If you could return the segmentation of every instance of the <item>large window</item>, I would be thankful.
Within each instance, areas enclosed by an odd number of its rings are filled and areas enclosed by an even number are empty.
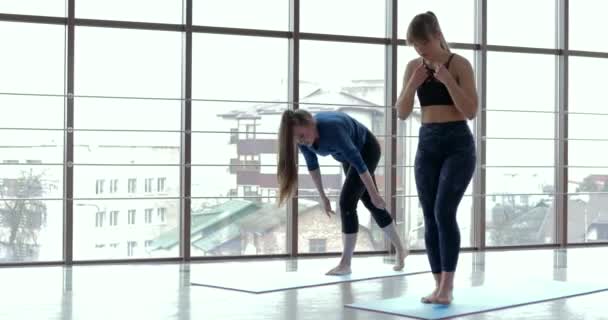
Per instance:
[[[416,100],[413,114],[392,129],[386,88],[402,89],[406,63],[417,56],[413,48],[400,45],[394,61],[387,26],[392,26],[391,1],[305,0],[295,10],[287,0],[100,1],[88,0],[0,0],[0,110],[0,148],[0,263],[60,260],[72,245],[74,260],[179,257],[181,241],[189,238],[192,257],[286,254],[290,237],[298,237],[298,253],[341,252],[340,216],[325,217],[303,157],[299,157],[297,212],[298,232],[292,235],[289,206],[277,207],[277,134],[283,110],[301,108],[312,112],[343,111],[360,121],[377,136],[384,154],[375,172],[379,190],[388,204],[395,197],[398,228],[412,249],[424,249],[424,225],[413,173],[421,111]],[[602,101],[603,83],[595,78],[608,71],[606,42],[592,34],[606,25],[601,15],[608,7],[602,0],[575,0],[563,9],[558,1],[398,0],[397,17],[398,38],[404,40],[410,20],[418,13],[434,11],[452,51],[470,60],[486,100],[476,119],[468,123],[478,139],[477,146],[485,161],[476,168],[479,179],[471,182],[457,213],[463,248],[477,245],[472,240],[482,236],[488,246],[555,244],[562,204],[567,202],[569,243],[608,241],[608,223],[604,217],[608,190],[608,168],[599,151],[608,148],[608,135],[602,128],[608,117]],[[356,249],[360,251],[386,250],[385,238],[362,203],[358,207],[361,235]],[[329,157],[319,157],[325,188],[335,210],[345,176],[340,164]],[[569,13],[568,47],[556,49],[565,12]],[[475,209],[485,207],[484,234],[474,235]],[[191,235],[180,235],[182,216],[190,212]],[[183,194],[191,188],[191,208],[181,208]],[[395,84],[387,67],[396,60],[398,76]],[[567,144],[567,168],[559,160],[561,146]],[[392,167],[396,167],[395,186],[384,177]],[[73,230],[73,243],[63,243],[64,233]],[[72,224],[64,230],[64,216],[73,212]],[[185,25],[187,13],[192,13],[192,30]],[[481,17],[481,4],[486,3],[487,16]],[[386,163],[393,149],[396,163]],[[566,115],[558,112],[563,104],[569,106]],[[191,166],[183,164],[190,149]],[[290,28],[299,20],[299,34]],[[184,131],[184,124],[191,124],[191,132]],[[566,183],[558,173],[567,172]],[[292,11],[300,15],[291,21]]]
[[[284,207],[277,207],[276,156],[277,135],[281,112],[287,108],[287,40],[255,37],[194,34],[193,39],[193,56],[198,58],[193,62],[193,110],[192,125],[194,133],[192,139],[192,226],[191,251],[193,256],[280,254],[286,252],[287,213]]]
[[[555,80],[555,56],[489,52],[488,57],[487,103],[486,160],[485,166],[486,178],[486,242],[491,246],[521,245],[551,243],[554,241],[554,225],[555,209],[553,199],[554,190]],[[521,76],[532,71],[529,76]]]
[[[605,129],[608,118],[608,111],[602,103],[604,89],[599,81],[590,81],[594,74],[608,72],[608,60],[595,58],[572,57],[570,61],[570,79],[569,109],[568,120],[569,124],[568,161],[568,241],[574,243],[601,241],[608,241],[608,222],[606,209],[608,201],[608,167],[603,152],[608,146],[608,134]]]
[[[326,110],[343,111],[358,120],[372,131],[377,138],[383,151],[388,140],[385,133],[384,80],[384,47],[379,45],[337,43],[316,41],[302,41],[301,49],[300,107],[313,113]],[[299,207],[298,224],[302,231],[298,234],[300,247],[299,252],[314,252],[319,246],[309,247],[314,241],[308,240],[328,237],[325,248],[329,252],[340,252],[342,248],[340,215],[327,217],[322,209],[320,199],[308,172],[304,158],[299,156]],[[357,245],[357,250],[363,251],[384,250],[384,245],[382,235],[377,225],[364,205],[360,201],[357,208],[360,227],[360,240]],[[345,177],[341,164],[329,156],[319,158],[325,190],[332,204],[334,211],[338,209],[340,191]],[[381,158],[375,173],[376,181],[381,194],[384,194],[384,157]]]
[[[153,31],[87,27],[78,27],[75,32],[75,95],[95,95],[129,97],[161,98],[179,98],[181,94],[181,71],[182,35],[177,32]],[[153,104],[158,108],[160,101]]]
[[[43,94],[63,95],[65,26],[0,22],[0,36],[4,48],[0,51],[0,69],[2,73],[0,80],[0,107],[2,111],[0,145],[2,152],[0,156],[0,262],[59,261],[62,256],[63,208],[62,196],[63,184],[63,132],[59,129],[63,129],[63,98],[53,96],[35,96]],[[31,2],[22,6],[14,2],[0,5],[0,12],[7,6],[20,12],[20,8],[29,13],[40,13],[59,14],[51,10],[53,3],[39,11],[28,11],[33,7]]]
[[[112,259],[178,256],[178,250],[173,246],[165,244],[172,241],[178,244],[179,201],[174,199],[180,195],[179,181],[181,110],[181,103],[178,99],[181,95],[181,34],[176,32],[166,32],[82,27],[76,29],[75,59],[76,63],[74,113],[74,198],[87,200],[78,201],[74,210],[74,243],[74,259]],[[163,224],[149,224],[147,212],[145,223],[134,224],[134,217],[116,213],[148,209],[168,208],[163,215],[165,220]],[[109,221],[102,226],[91,230],[90,216],[99,211],[110,212]],[[145,249],[137,249],[128,243],[138,243],[155,238],[157,244]],[[165,177],[162,191],[151,177]],[[115,249],[108,245],[98,249],[95,244],[119,243]],[[137,180],[146,182],[143,189],[136,188]],[[105,185],[100,188],[99,181],[105,181]],[[127,198],[136,198],[132,200],[111,200]],[[154,98],[173,98],[160,100]]]

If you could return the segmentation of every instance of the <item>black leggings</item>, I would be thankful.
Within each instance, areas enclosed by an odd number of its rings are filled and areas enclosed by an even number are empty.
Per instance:
[[[474,139],[466,121],[424,124],[420,128],[418,148],[415,160],[415,177],[419,200],[423,210],[425,225],[425,239],[426,249],[432,273],[449,272],[454,272],[456,268],[460,246],[460,234],[456,217],[459,204],[470,182],[474,172],[476,159]]]
[[[359,225],[357,214],[357,204],[360,199],[370,212],[377,223],[382,228],[388,226],[392,221],[392,217],[386,209],[379,209],[374,206],[364,184],[355,168],[351,167],[348,163],[344,162],[342,164],[346,177],[340,195],[339,203],[342,225],[342,232],[348,234],[357,233]],[[365,143],[360,153],[375,184],[374,172],[377,166],[381,156],[381,148],[375,136],[368,131]]]

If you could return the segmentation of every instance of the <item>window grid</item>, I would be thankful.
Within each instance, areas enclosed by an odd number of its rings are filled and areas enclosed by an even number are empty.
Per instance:
[[[556,243],[562,246],[568,245],[567,234],[567,222],[568,124],[567,117],[569,113],[567,104],[568,94],[568,57],[583,57],[608,58],[608,52],[597,52],[570,50],[568,46],[568,0],[558,0],[557,20],[558,45],[556,49],[487,45],[487,0],[476,0],[478,11],[476,17],[476,43],[451,43],[452,48],[474,49],[477,62],[476,74],[481,100],[479,117],[476,126],[476,136],[480,142],[478,154],[485,160],[485,110],[487,73],[485,63],[487,52],[515,52],[533,54],[552,54],[559,58],[556,75],[559,88],[556,92],[556,129],[555,140],[556,146],[555,165],[556,189],[553,194],[557,203]],[[129,21],[83,20],[75,19],[74,7],[77,0],[68,0],[68,16],[64,18],[7,14],[0,14],[0,21],[10,21],[66,25],[68,30],[67,37],[66,90],[66,132],[64,197],[67,201],[64,207],[65,240],[64,247],[66,264],[72,261],[71,254],[73,227],[73,132],[74,45],[73,32],[75,26],[127,27],[140,29],[184,32],[184,25],[191,25],[192,7],[186,4],[187,23],[181,25],[161,24],[149,24]],[[193,33],[213,33],[283,38],[339,41],[384,44],[392,47],[406,45],[402,38],[392,43],[390,38],[359,37],[335,35],[303,34],[297,29],[291,32],[196,26],[185,32],[189,37]],[[484,234],[485,224],[485,197],[476,197],[480,200],[474,206],[475,223],[482,225],[476,230],[476,237],[482,237],[475,242],[475,247],[485,248]],[[473,179],[474,195],[485,195],[485,161],[481,160],[479,169],[480,173]],[[387,88],[393,88],[389,95],[394,101],[395,91],[394,80],[390,78],[385,79]],[[102,227],[105,217],[105,212],[96,212],[96,226]],[[95,193],[99,195],[104,193],[104,180],[97,180]],[[153,192],[152,178],[146,178],[145,183],[145,193]],[[299,13],[299,0],[291,0],[292,13]],[[160,193],[165,188],[164,183],[159,178],[155,189]],[[192,60],[185,64],[183,72],[191,74]],[[389,182],[391,198],[396,196],[396,185]],[[396,24],[397,14],[387,17],[387,24]],[[136,193],[136,187],[129,179],[128,193]],[[296,83],[291,83],[290,97],[298,90]],[[387,0],[387,7],[396,7],[397,0]],[[111,182],[109,193],[117,192],[117,185]],[[291,14],[291,24],[299,20],[299,16]],[[148,216],[152,209],[146,209],[145,223],[150,223]],[[187,234],[182,236],[181,241],[189,240],[191,236]],[[389,141],[390,146],[395,144],[395,135]],[[189,170],[186,178],[180,181],[190,181]],[[180,212],[189,212],[190,209],[181,208]],[[191,90],[191,82],[189,82],[186,91]],[[185,119],[183,123],[191,123],[191,119]],[[185,140],[189,143],[186,148],[191,149],[190,140]],[[187,253],[182,259],[191,259]],[[189,129],[181,131],[189,135]],[[180,199],[185,198],[183,190]],[[188,0],[184,3],[191,4],[192,0]],[[110,244],[113,248],[118,244]],[[297,210],[292,207],[291,211]]]

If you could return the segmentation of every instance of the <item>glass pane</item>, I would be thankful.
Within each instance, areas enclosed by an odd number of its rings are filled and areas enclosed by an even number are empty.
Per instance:
[[[51,198],[61,198],[63,190],[63,166],[59,165],[48,166],[46,165],[25,165],[28,164],[34,164],[38,161],[31,159],[18,161],[19,160],[8,160],[9,157],[3,157],[2,164],[0,164],[0,179],[3,187],[0,190],[0,196],[5,199],[20,198],[34,198],[38,199]],[[20,165],[12,165],[12,164],[20,163]]]
[[[49,16],[66,17],[66,0],[13,0],[11,1],[4,1],[0,2],[0,12],[4,13],[13,14],[40,15],[43,16]]]
[[[249,161],[231,166],[193,166],[192,171],[192,196],[197,197],[246,197],[257,198],[261,201],[267,199],[260,199],[263,198],[276,197],[278,186],[276,176],[276,166],[267,165],[261,168],[257,161]],[[208,182],[213,180],[213,184]]]
[[[289,1],[281,0],[258,0],[254,1],[250,0],[193,0],[193,23],[197,25],[244,28],[254,29],[277,30],[287,30],[289,25]]]
[[[474,43],[475,9],[475,0],[458,1],[444,0],[411,0],[406,2],[399,1],[398,8],[398,36],[402,39],[406,38],[407,29],[411,21],[415,15],[431,10],[437,17],[443,33],[448,42]]]
[[[277,207],[275,199],[267,199],[263,200],[246,198],[246,199],[234,198],[230,199],[201,199],[192,201],[191,248],[191,256],[224,256],[270,254],[286,254],[286,244],[287,216],[285,207]]]
[[[424,235],[425,229],[423,212],[417,197],[397,197],[397,210],[407,213],[403,220],[398,220],[398,224],[401,224],[401,229],[409,240],[409,245],[410,249],[425,249],[425,244]],[[472,228],[473,196],[464,196],[457,210],[457,220],[459,227],[461,238],[461,247],[471,247]]]
[[[177,100],[127,99],[95,98],[76,98],[75,101],[74,121],[76,129],[148,130],[181,130],[181,101]]]
[[[300,101],[305,104],[300,107],[313,112],[328,110],[342,111],[357,119],[376,135],[382,148],[384,147],[385,120],[384,107],[384,73],[383,69],[384,53],[384,46],[310,41],[303,41],[301,48],[301,60]],[[302,241],[300,251],[327,252],[338,248],[331,245],[333,243],[341,243],[339,217],[333,217],[335,226],[323,223],[327,230],[322,231],[320,226],[307,232]],[[320,157],[325,187],[332,189],[329,195],[336,201],[342,185],[343,177],[341,166],[330,157]],[[356,250],[366,251],[373,250],[384,250],[383,241],[378,242],[378,228],[363,205],[358,206],[360,224],[364,228],[369,227],[374,236],[368,241],[362,239]],[[319,201],[305,166],[301,166],[299,183],[300,205],[313,205]],[[379,167],[375,172],[380,189],[383,190],[383,168]],[[373,61],[363,67],[359,61]],[[301,224],[306,224],[305,217],[300,216]],[[300,156],[300,163],[305,164],[304,158]],[[319,244],[324,242],[329,244],[324,247]]]
[[[262,134],[264,138],[275,138],[278,131],[282,112],[288,108],[288,104],[282,103],[226,102],[219,101],[194,101],[192,104],[192,127],[194,131],[231,133],[240,139],[252,139]],[[230,138],[226,135],[222,136],[214,136],[214,138]]]
[[[16,93],[59,94],[64,94],[64,72],[65,26],[24,23],[0,22],[0,38],[3,48],[0,52],[0,70],[2,70],[2,77],[0,77],[0,92]]]
[[[579,141],[575,140],[573,141],[569,141],[568,146],[568,154],[569,160],[568,164],[572,166],[608,166],[605,155],[605,151],[608,147],[608,141]]]
[[[362,36],[385,37],[386,22],[386,16],[385,1],[368,0],[364,1],[334,0],[330,1],[318,0],[307,0],[300,2],[301,26],[301,32],[332,34],[351,35]]]
[[[606,219],[602,218],[608,195],[601,193],[608,191],[606,180],[608,176],[608,169],[604,160],[608,141],[583,141],[569,140],[568,145],[568,165],[573,166],[598,166],[594,168],[568,168],[568,192],[581,192],[582,194],[568,196],[568,242],[575,243],[602,241],[608,240]],[[597,73],[608,69],[607,59],[572,57],[570,61],[570,107],[571,112],[586,112],[607,113],[603,105],[597,103],[598,99],[602,99],[603,87],[593,81],[588,81],[589,77],[593,77]],[[591,139],[607,139],[604,130],[606,116],[596,115],[568,114],[568,133],[570,138]],[[571,5],[571,19],[578,17],[575,23],[571,21],[571,46],[578,49],[593,50],[602,50],[602,44],[594,41],[582,41],[588,39],[586,30],[584,38],[580,36],[585,25],[590,27],[584,19],[580,19],[581,4]],[[587,8],[584,13],[586,17],[591,17],[596,14]],[[592,3],[594,7],[600,6],[600,1]],[[592,28],[597,28],[597,20]],[[591,6],[589,1],[583,3]]]
[[[547,55],[494,52],[488,52],[487,109],[535,111],[555,111],[555,56]],[[542,75],[543,81],[539,81],[537,77],[532,75]],[[488,123],[488,129],[494,124]]]
[[[192,139],[192,163],[206,165],[253,165],[257,166],[262,165],[276,165],[277,141],[277,134],[250,134],[248,137],[246,133],[219,133],[215,134],[207,133],[194,133]],[[213,153],[208,151],[213,149]]]
[[[553,48],[555,47],[555,33],[556,1],[552,0],[533,1],[519,0],[513,1],[487,1],[488,21],[488,44],[515,46]],[[517,22],[513,21],[516,16]]]
[[[342,252],[342,243],[341,220],[338,205],[339,199],[338,195],[328,195],[332,208],[337,213],[328,218],[321,205],[318,196],[305,195],[301,194],[298,199],[299,210],[298,214],[299,242],[299,251],[303,253],[317,253],[338,252]],[[357,208],[357,215],[359,223],[359,227],[356,251],[375,251],[386,250],[384,242],[384,234],[370,214],[369,210],[359,201]],[[375,175],[378,182],[383,181],[384,175]],[[381,195],[386,199],[382,190]],[[319,243],[326,243],[320,247]],[[326,181],[324,174],[324,184]]]
[[[77,0],[76,13],[76,18],[97,19],[131,21],[166,23],[178,24],[182,23],[182,1],[168,0],[155,1],[143,0],[106,0],[102,1],[92,0]]]
[[[37,193],[41,193],[45,196],[55,191],[48,189],[52,186],[45,186],[45,181],[39,179],[34,175],[22,175],[11,177],[3,173],[2,178],[3,199],[0,203],[0,224],[5,231],[0,236],[2,243],[2,249],[0,253],[0,263],[47,261],[61,261],[63,253],[63,200],[43,200],[40,195],[32,194],[18,194],[17,188],[29,185],[38,189]],[[15,237],[11,239],[11,232],[15,232]],[[43,282],[48,285],[47,278]]]
[[[603,168],[600,167],[596,168],[568,168],[568,193],[580,193],[608,192],[608,167]]]
[[[300,91],[300,102],[313,104],[318,103],[341,105],[333,107],[324,105],[324,109],[340,110],[345,105],[368,106],[384,106],[384,63],[385,47],[381,45],[327,42],[323,41],[301,41]],[[313,106],[305,105],[300,108],[309,109]],[[377,112],[383,112],[380,107]],[[378,130],[373,132],[378,134]]]
[[[551,193],[554,191],[554,168],[550,167],[544,168],[538,168],[505,167],[501,168],[486,168],[486,187],[487,201],[490,201],[490,197],[496,194],[505,195],[515,194],[519,196],[521,194],[528,194]]]
[[[554,243],[555,212],[554,205],[554,168],[486,168],[486,240],[489,246],[503,246]]]
[[[74,194],[75,198],[100,198],[153,197],[159,198],[166,197],[179,197],[180,175],[179,177],[180,169],[178,166],[74,166]]]
[[[204,165],[192,167],[192,194],[198,196],[226,196],[246,193],[251,194],[262,194],[266,196],[276,193],[277,184],[276,179],[276,134],[256,134],[243,132],[232,134],[193,134],[193,141],[192,163]],[[210,185],[209,181],[216,181]],[[209,150],[215,150],[211,154]]]
[[[4,95],[0,94],[0,109],[2,113],[2,117],[0,117],[0,127],[5,128],[27,128],[62,129],[64,126],[64,97],[34,96],[26,96]]]
[[[299,250],[303,252],[333,252],[337,249],[336,245],[341,243],[341,225],[339,216],[333,216],[330,220],[316,224],[309,230],[300,229],[305,233],[300,232],[300,237],[304,239]],[[299,152],[299,176],[298,183],[299,205],[304,208],[316,205],[314,209],[316,213],[311,216],[299,215],[299,226],[314,223],[309,219],[324,219],[317,215],[325,215],[319,204],[318,193],[309,175],[305,160]],[[363,204],[359,202],[357,209],[360,226],[360,236],[356,250],[363,251],[384,250],[381,231]],[[337,211],[337,203],[345,178],[341,164],[329,156],[325,157],[319,156],[319,163],[321,168],[323,183],[326,193],[332,202],[332,208]],[[373,108],[359,109],[360,112],[351,111],[347,112],[356,118],[369,128],[375,123],[384,125],[383,114],[376,112]],[[380,194],[388,201],[384,194],[384,157],[382,156],[374,173]],[[385,143],[385,137],[377,137],[383,151]],[[328,245],[321,248],[317,243],[324,242]],[[382,130],[372,130],[373,133]]]
[[[571,243],[594,242],[599,241],[608,241],[608,222],[606,218],[605,208],[608,204],[608,168],[568,168],[568,192],[581,194],[572,194],[568,196],[568,241]]]
[[[486,143],[487,150],[486,153],[486,164],[497,166],[554,166],[554,148],[555,142],[551,140],[528,140],[506,139],[488,139]]]
[[[608,131],[604,130],[605,125],[608,120],[608,109],[606,115],[590,114],[568,114],[568,139],[608,139]]]
[[[193,34],[193,97],[200,99],[208,99],[282,101],[287,101],[288,51],[288,43],[286,39],[279,39],[255,37],[202,34]],[[217,121],[217,117],[210,117],[210,122]]]
[[[486,240],[488,246],[510,246],[543,244],[554,243],[555,215],[554,198],[553,194],[548,193],[544,195],[516,195],[502,194],[486,198]]]
[[[3,130],[0,136],[0,145],[3,154],[0,158],[6,163],[54,163],[63,163],[63,142],[64,135],[63,131],[24,130]]]
[[[150,199],[148,200],[82,200],[74,202],[74,260],[121,259],[179,257],[179,200],[167,199]]]
[[[569,2],[569,43],[570,49],[576,50],[599,51],[608,51],[608,43],[595,36],[595,32],[608,29],[608,23],[605,18],[604,14],[608,9],[608,2],[601,0],[578,0]]]
[[[124,29],[79,27],[76,29],[75,64],[75,90],[77,95],[93,95],[143,97],[179,98],[181,94],[182,42],[182,34],[178,32],[148,31]]]
[[[608,59],[580,57],[569,57],[569,111],[574,112],[601,113],[608,114],[605,104],[597,102],[605,99],[605,85],[600,81],[591,81],[599,74],[603,74],[608,72]],[[576,132],[581,127],[574,127],[568,131]],[[595,130],[595,127],[589,126],[588,128]]]
[[[249,102],[193,101],[193,130],[214,133],[193,133],[192,163],[215,166],[194,166],[192,170],[192,195],[200,197],[232,197],[234,198],[198,199],[192,202],[192,239],[191,248],[193,256],[211,255],[276,254],[286,253],[286,209],[276,207],[276,136],[282,111],[286,109],[287,93],[287,41],[283,39],[271,39],[255,37],[195,34],[194,39],[194,56],[199,57],[193,61],[193,96],[197,98],[255,101]],[[222,223],[221,219],[228,219],[229,223]],[[244,55],[243,51],[257,53]],[[264,103],[259,101],[277,101]]]
[[[605,208],[608,202],[608,193],[598,193],[596,194],[588,194],[572,195],[568,196],[568,243],[575,243],[608,242],[608,222],[606,218]]]
[[[553,139],[555,135],[555,113],[549,113],[515,112],[495,111],[486,111],[486,118],[488,125],[486,131],[487,137],[496,138],[530,138]]]
[[[111,132],[85,131],[83,132],[77,132],[74,136],[75,151],[74,152],[74,162],[80,164],[86,163],[101,164],[180,164],[180,133],[167,133],[163,132],[159,133],[147,132]]]

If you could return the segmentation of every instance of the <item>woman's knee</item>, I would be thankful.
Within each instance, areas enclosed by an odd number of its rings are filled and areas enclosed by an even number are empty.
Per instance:
[[[358,218],[356,214],[356,212],[347,212],[341,211],[342,233],[348,234],[357,233],[359,227]]]

